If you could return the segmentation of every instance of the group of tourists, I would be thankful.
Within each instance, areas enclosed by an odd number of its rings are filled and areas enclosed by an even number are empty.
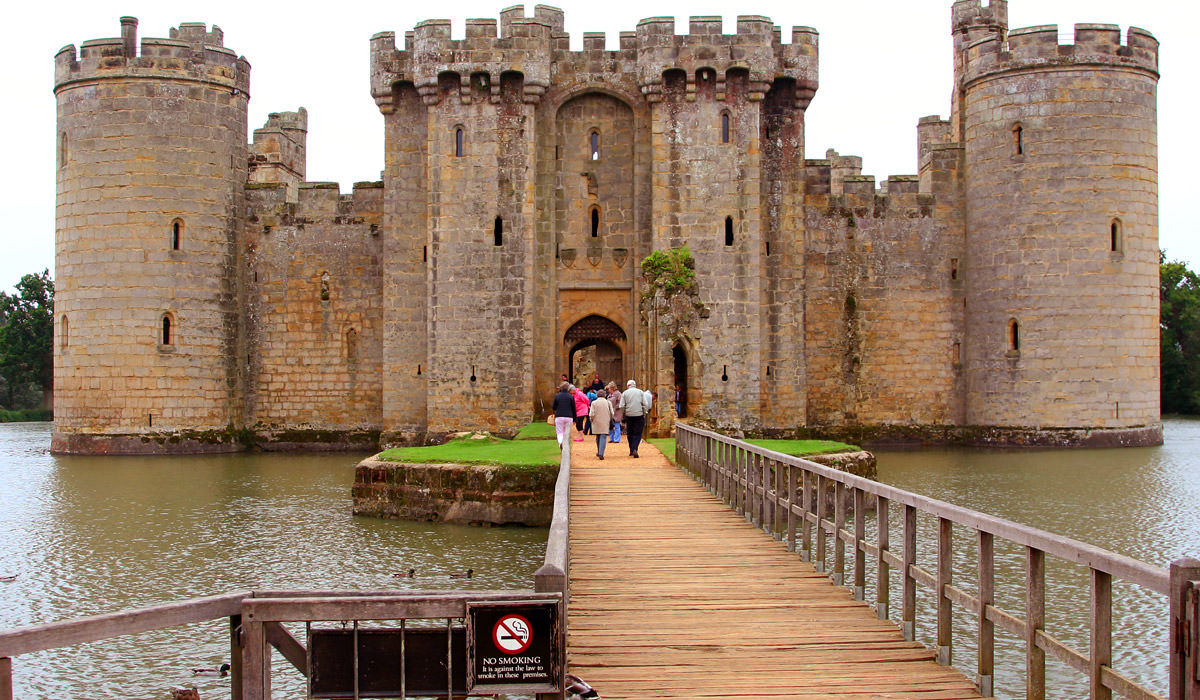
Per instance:
[[[620,443],[624,426],[631,457],[637,458],[645,421],[653,402],[653,393],[639,390],[634,379],[628,380],[624,391],[619,390],[615,382],[603,383],[598,375],[583,389],[576,387],[564,375],[553,403],[556,433],[560,448],[570,440],[572,424],[581,433],[574,441],[584,441],[584,435],[591,434],[596,438],[598,458],[603,461],[607,442]]]

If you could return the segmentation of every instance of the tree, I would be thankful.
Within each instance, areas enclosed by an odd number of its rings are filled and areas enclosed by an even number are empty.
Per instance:
[[[0,293],[0,376],[4,381],[5,405],[9,408],[35,408],[39,402],[41,391],[51,390],[53,382],[53,304],[54,286],[48,270],[23,276],[16,286],[16,294]]]
[[[1164,253],[1160,253],[1160,283],[1161,405],[1163,413],[1200,414],[1200,276],[1188,269],[1184,263],[1178,261],[1166,262]]]

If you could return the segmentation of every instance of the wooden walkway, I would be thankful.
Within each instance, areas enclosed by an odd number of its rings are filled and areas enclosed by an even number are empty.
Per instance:
[[[629,457],[626,442],[608,446],[605,461],[596,460],[594,437],[572,443],[571,554],[568,646],[570,671],[586,680],[607,700],[673,698],[845,698],[858,700],[904,698],[980,698],[973,684],[957,670],[937,665],[933,652],[916,643],[904,641],[897,627],[876,618],[873,611],[763,532],[750,525],[652,447],[643,443],[638,460]]]

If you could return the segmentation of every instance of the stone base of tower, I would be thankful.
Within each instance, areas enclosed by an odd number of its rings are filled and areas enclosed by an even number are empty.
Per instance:
[[[1002,447],[1101,448],[1154,446],[1163,444],[1163,431],[1161,422],[1150,425],[1108,429],[1008,427],[996,426],[904,425],[811,426],[795,430],[796,437],[832,439],[869,447],[886,445],[909,446],[953,445],[957,446]]]
[[[268,430],[200,430],[137,434],[88,434],[52,432],[51,452],[55,454],[99,455],[165,455],[230,453],[254,449],[266,451],[375,451],[379,447],[380,431],[368,429],[346,430],[325,430],[297,428]]]
[[[51,454],[97,455],[162,455],[185,454],[212,454],[244,451],[247,447],[236,436],[223,431],[213,431],[198,435],[187,436],[175,433],[160,433],[133,435],[68,434],[57,431],[52,432]]]

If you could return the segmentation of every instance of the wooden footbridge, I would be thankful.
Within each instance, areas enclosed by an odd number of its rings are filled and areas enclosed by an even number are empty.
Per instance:
[[[1059,660],[1086,680],[1089,698],[1200,700],[1200,560],[1180,559],[1164,570],[1073,540],[931,499],[695,428],[678,425],[676,467],[647,445],[635,460],[622,445],[610,446],[604,462],[594,458],[591,439],[564,449],[544,563],[528,591],[240,591],[146,608],[0,631],[0,700],[12,700],[14,669],[21,655],[189,623],[228,618],[232,700],[269,700],[272,696],[272,648],[306,679],[309,698],[493,696],[537,692],[540,700],[565,698],[568,671],[585,679],[610,700],[672,698],[739,700],[756,698],[935,699],[991,697],[996,663],[1019,668],[1026,700],[1047,698],[1046,658]],[[1113,579],[1167,597],[1168,677],[1152,689],[1121,672],[1112,644]],[[1046,630],[1046,558],[1061,559],[1087,572],[1086,643],[1063,641]],[[1019,583],[995,574],[996,541],[1022,551],[1025,567]],[[998,628],[1020,640],[1024,654],[997,659],[995,639]],[[954,624],[971,629],[969,659],[955,658]],[[507,679],[528,672],[533,681],[506,688]],[[933,644],[913,641],[925,629]]]
[[[765,533],[755,528],[652,448],[641,448],[639,460],[628,457],[622,449],[612,449],[604,462],[595,459],[593,446],[577,442],[572,457],[571,597],[568,632],[569,665],[572,671],[603,691],[604,698],[977,698],[978,690],[958,670],[936,664],[934,653],[917,643],[904,640],[898,628],[881,620],[868,608]]]
[[[623,445],[613,445],[604,461],[597,460],[592,441],[575,444],[572,454],[571,523],[571,581],[568,633],[569,665],[573,673],[587,680],[608,699],[695,698],[749,699],[754,698],[979,698],[979,690],[956,669],[937,664],[934,653],[919,643],[905,640],[896,625],[878,619],[873,611],[777,541],[738,515],[652,447],[641,447],[639,460],[629,456]]]

